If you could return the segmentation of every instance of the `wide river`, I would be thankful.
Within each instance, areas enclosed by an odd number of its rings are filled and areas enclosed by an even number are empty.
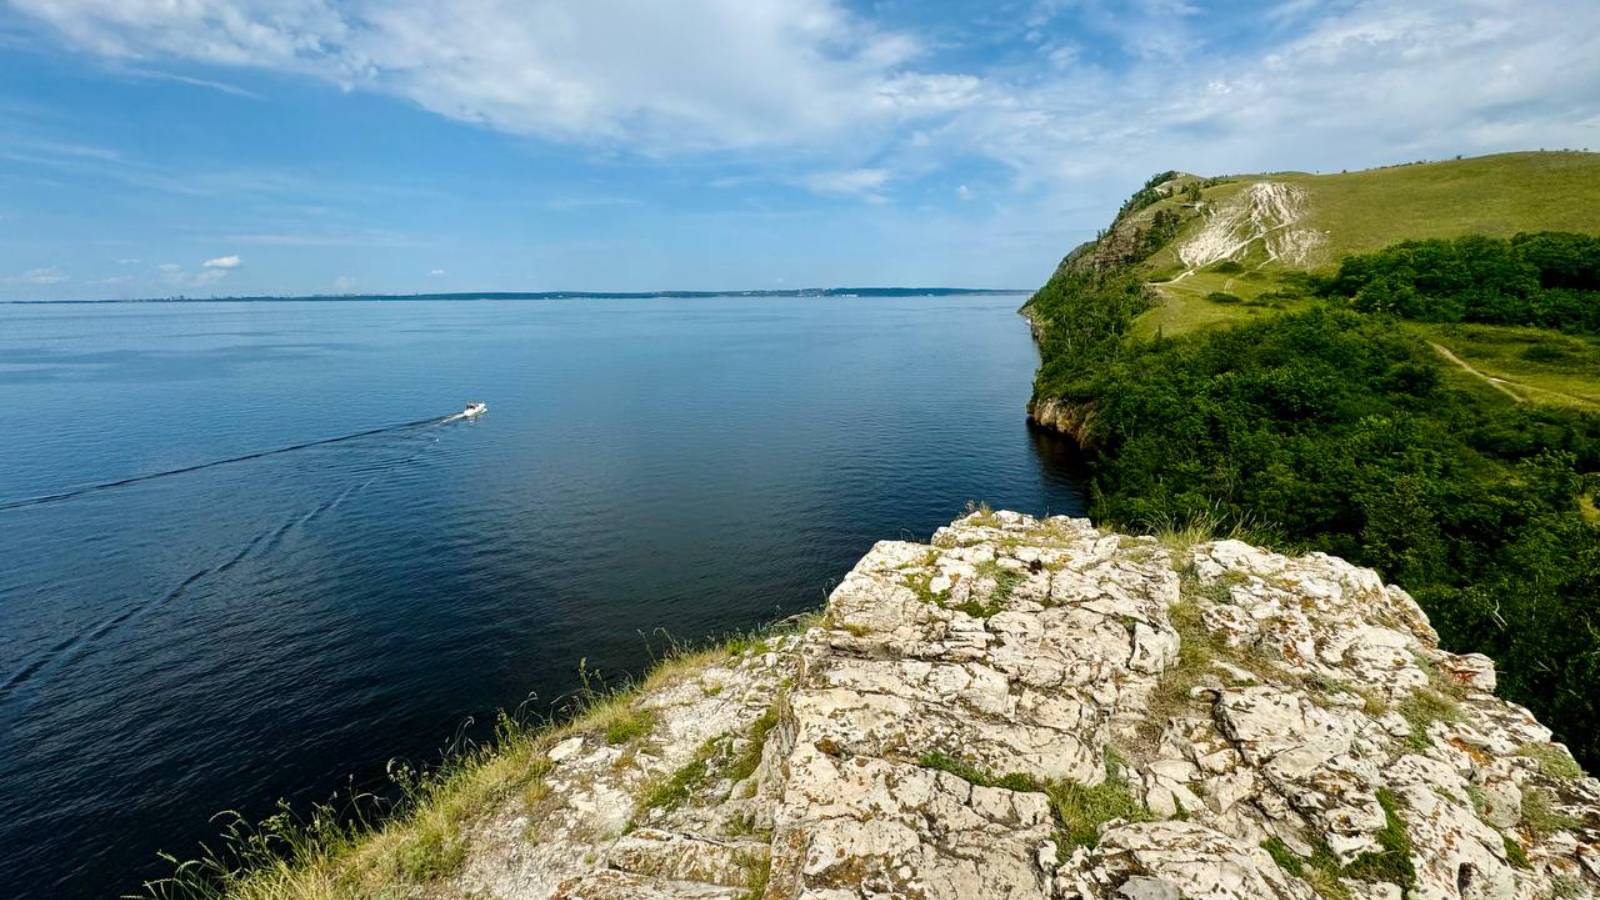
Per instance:
[[[0,897],[113,897],[166,870],[156,851],[193,856],[224,808],[258,819],[282,796],[304,805],[343,786],[377,784],[391,758],[425,762],[503,707],[544,711],[576,685],[580,662],[614,678],[640,669],[672,639],[697,641],[812,608],[875,540],[927,536],[973,500],[1036,513],[1082,513],[1083,498],[1070,449],[1025,427],[1023,410],[1037,358],[1016,295],[886,299],[761,298],[537,301],[286,302],[0,305]],[[490,404],[480,420],[445,419],[471,399]]]

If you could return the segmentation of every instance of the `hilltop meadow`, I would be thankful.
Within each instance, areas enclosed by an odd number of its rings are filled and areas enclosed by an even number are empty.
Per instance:
[[[1563,152],[1514,154],[1321,176],[1292,173],[1209,178],[1165,171],[1141,188],[1095,242],[1075,250],[1024,308],[1040,336],[1042,358],[1032,407],[1038,419],[1072,433],[1087,450],[1095,520],[1133,529],[1202,528],[1288,548],[1323,550],[1376,569],[1417,597],[1451,650],[1484,652],[1499,662],[1501,695],[1530,707],[1591,767],[1600,757],[1600,513],[1600,155]]]

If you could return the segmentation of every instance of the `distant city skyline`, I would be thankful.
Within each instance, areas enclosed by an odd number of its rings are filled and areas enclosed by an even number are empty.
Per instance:
[[[1231,3],[1072,0],[978,3],[687,0],[683,3],[421,2],[17,0],[0,7],[0,300],[487,291],[765,290],[844,285],[1027,288],[1042,282],[1063,253],[1104,226],[1119,202],[1153,172],[1325,171],[1520,149],[1600,147],[1600,5],[1553,2],[1329,2]]]

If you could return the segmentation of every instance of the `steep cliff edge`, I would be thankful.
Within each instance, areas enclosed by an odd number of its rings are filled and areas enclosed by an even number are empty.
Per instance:
[[[676,669],[627,702],[622,718],[552,736],[526,764],[523,788],[465,828],[460,869],[415,891],[424,896],[611,898],[1314,898],[1600,898],[1600,782],[1585,775],[1528,711],[1494,697],[1493,665],[1484,657],[1447,654],[1412,598],[1366,571],[1320,553],[1293,559],[1229,540],[1184,546],[1102,532],[1081,520],[976,512],[937,532],[930,545],[883,541],[835,589],[818,625]]]

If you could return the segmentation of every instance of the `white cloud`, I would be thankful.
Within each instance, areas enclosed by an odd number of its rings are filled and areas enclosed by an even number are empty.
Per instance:
[[[357,281],[349,275],[340,275],[333,280],[333,290],[339,293],[349,293],[353,292],[357,285]]]
[[[512,132],[568,139],[618,141],[642,149],[747,147],[804,140],[854,127],[937,113],[972,102],[980,82],[960,73],[918,73],[909,66],[921,49],[912,37],[876,27],[833,0],[682,0],[670,4],[635,0],[471,0],[439,5],[418,0],[340,4],[331,0],[18,0],[16,7],[52,25],[71,43],[118,61],[174,59],[287,71],[317,77],[344,87],[372,89],[399,95],[442,115]]]
[[[133,258],[121,258],[116,261],[118,265],[137,265],[142,261],[138,258]]]
[[[1595,145],[1598,135],[1583,122],[1600,111],[1600,55],[1592,52],[1590,36],[1600,29],[1600,5],[1540,0],[1356,0],[1287,22],[1271,41],[1242,48],[1211,45],[1191,32],[1193,16],[1140,20],[1135,3],[1107,32],[1136,61],[1116,71],[1075,60],[1048,78],[985,84],[986,102],[954,112],[920,148],[909,140],[881,159],[898,172],[912,160],[941,161],[968,155],[998,160],[1016,172],[1016,188],[1053,205],[1093,198],[1098,212],[1088,227],[1101,225],[1116,202],[1150,172],[1172,168],[1215,174],[1288,168],[1332,169],[1514,149]],[[1162,28],[1177,30],[1157,43],[1186,49],[1153,51],[1150,36]],[[1084,0],[1070,7],[1079,13],[1098,4]]]
[[[1600,110],[1600,57],[1587,45],[1600,25],[1600,5],[1546,0],[1356,0],[1320,6],[1308,0],[1280,0],[1268,11],[1272,26],[1241,48],[1207,42],[1206,22],[1239,12],[1175,0],[1035,0],[1017,25],[1037,56],[1037,66],[1001,65],[989,72],[933,71],[921,39],[846,10],[839,0],[685,0],[670,4],[631,0],[469,0],[443,5],[414,0],[14,0],[17,7],[54,27],[68,42],[127,65],[177,60],[295,72],[346,87],[394,93],[438,114],[498,129],[647,152],[760,147],[808,150],[802,157],[760,157],[770,166],[755,181],[795,181],[824,194],[883,198],[879,185],[853,183],[841,173],[925,171],[966,155],[998,160],[1017,171],[1022,184],[1077,184],[1115,172],[1119,193],[1150,165],[1221,171],[1340,155],[1352,166],[1432,152],[1502,149],[1516,142],[1592,144],[1593,129],[1580,124]],[[1117,69],[1086,61],[1082,47],[1111,44],[1121,54]],[[791,173],[804,164],[834,171],[810,177]]]
[[[237,256],[218,258],[206,261],[198,272],[190,272],[178,263],[166,263],[156,266],[162,281],[169,285],[177,287],[202,287],[214,284],[222,280],[241,263]]]
[[[860,168],[844,170],[815,172],[800,178],[800,184],[812,192],[827,196],[858,197],[873,202],[883,202],[885,198],[881,192],[891,178],[889,172],[881,168]]]
[[[160,66],[175,60],[296,73],[347,88],[392,94],[447,117],[515,134],[529,134],[648,157],[708,151],[678,181],[724,189],[718,204],[750,200],[740,188],[779,185],[878,204],[941,169],[949,178],[931,182],[952,206],[971,196],[948,183],[979,184],[983,204],[965,204],[949,224],[906,214],[907,245],[932,246],[914,235],[940,236],[951,249],[936,261],[959,275],[958,262],[987,273],[1004,254],[1051,263],[1065,245],[1103,225],[1118,202],[1151,172],[1171,167],[1214,174],[1284,168],[1330,169],[1521,148],[1600,145],[1600,57],[1591,46],[1600,28],[1600,4],[1550,0],[1279,0],[1255,8],[1157,0],[1032,0],[1014,20],[1011,45],[954,28],[925,38],[880,25],[832,0],[587,0],[463,0],[455,5],[398,0],[13,0],[13,5],[50,24],[67,42],[127,66]],[[151,170],[96,148],[17,146],[0,144],[0,158],[49,159],[54,171],[74,175],[92,165],[132,184],[211,197],[307,190],[303,175],[247,172],[193,175]],[[403,243],[404,235],[308,232],[243,235],[223,246]],[[547,208],[571,210],[606,200],[557,198]]]
[[[446,271],[441,268],[435,268],[428,272],[428,277],[440,277],[445,275]]]
[[[19,275],[4,278],[5,283],[41,286],[58,284],[70,281],[70,276],[58,268],[54,267],[42,267],[29,270]]]
[[[973,193],[966,184],[960,184],[956,190],[956,195],[959,199],[964,201],[972,199]]]

